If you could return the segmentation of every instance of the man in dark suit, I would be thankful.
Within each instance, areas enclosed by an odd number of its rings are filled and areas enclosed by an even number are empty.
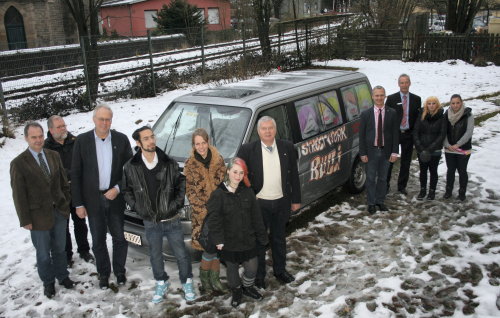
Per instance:
[[[96,260],[96,265],[99,276],[99,287],[106,290],[109,286],[109,278],[111,271],[111,265],[106,242],[106,236],[108,229],[112,237],[113,247],[113,271],[117,279],[118,286],[126,283],[125,267],[128,245],[123,233],[125,201],[120,191],[122,180],[123,164],[133,156],[128,138],[123,134],[110,129],[113,115],[112,110],[106,104],[101,104],[94,109],[93,120],[95,125],[94,129],[78,136],[74,144],[71,177],[72,202],[76,209],[77,215],[81,218],[88,216],[90,230],[92,237],[93,245],[92,249]]]
[[[409,92],[409,88],[411,84],[409,75],[405,74],[401,74],[398,79],[398,84],[400,91],[387,97],[385,105],[395,110],[397,113],[400,124],[399,142],[401,145],[401,155],[400,168],[397,185],[399,192],[405,195],[407,194],[406,188],[409,177],[409,173],[413,150],[413,141],[412,134],[415,123],[421,108],[421,98],[418,96]],[[389,188],[393,165],[391,162],[387,178],[387,185]]]
[[[44,144],[44,148],[58,152],[61,158],[69,183],[71,179],[70,173],[72,160],[73,148],[76,137],[67,131],[67,127],[63,118],[57,115],[53,115],[48,119],[47,124],[48,128],[47,137]],[[87,237],[88,231],[86,220],[79,217],[76,214],[75,207],[70,207],[70,214],[73,221],[75,238],[78,246],[77,250],[81,258],[88,262],[94,261],[94,257],[90,253],[90,248]],[[68,266],[72,267],[73,262],[72,257],[73,256],[71,237],[69,229],[69,219],[68,219],[66,231],[66,250]]]
[[[24,129],[24,135],[29,147],[12,161],[10,166],[11,184],[15,208],[20,222],[20,226],[30,231],[32,242],[36,250],[36,257],[38,274],[44,285],[44,294],[51,299],[55,294],[55,279],[67,289],[73,288],[74,283],[69,277],[65,252],[65,234],[66,224],[69,214],[70,193],[65,171],[58,153],[47,149],[43,149],[44,135],[42,126],[35,122],[28,122]]]
[[[276,133],[276,121],[267,115],[258,120],[257,128],[260,140],[242,145],[237,155],[246,162],[249,172],[249,180],[258,200],[259,206],[261,210],[266,229],[270,231],[270,239],[273,261],[273,269],[275,277],[283,283],[290,283],[296,279],[286,271],[286,225],[290,217],[290,211],[297,211],[300,207],[301,197],[296,155],[293,144],[284,140],[275,139]],[[266,270],[265,255],[266,247],[258,245],[258,268],[255,285],[260,288],[266,288],[265,280]]]
[[[361,160],[366,164],[366,185],[368,212],[374,214],[378,205],[380,211],[388,211],[384,203],[387,189],[387,173],[389,168],[389,164],[397,160],[399,149],[398,143],[399,135],[399,120],[395,110],[384,106],[385,90],[382,86],[375,86],[372,91],[372,96],[375,106],[364,111],[361,115],[359,135],[359,152]]]

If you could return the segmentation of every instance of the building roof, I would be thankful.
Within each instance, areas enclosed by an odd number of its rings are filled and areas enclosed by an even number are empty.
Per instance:
[[[147,0],[104,0],[101,6],[102,7],[111,7],[116,6],[129,5],[137,3],[144,2],[149,1]]]

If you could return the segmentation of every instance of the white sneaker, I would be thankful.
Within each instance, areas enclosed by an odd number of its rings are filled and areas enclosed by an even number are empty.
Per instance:
[[[156,282],[155,293],[152,299],[152,303],[156,303],[155,304],[162,302],[170,284],[168,281],[158,281]]]
[[[192,301],[196,299],[196,294],[194,288],[193,283],[191,278],[188,278],[185,284],[182,285],[183,293],[184,291],[184,296],[186,301]]]

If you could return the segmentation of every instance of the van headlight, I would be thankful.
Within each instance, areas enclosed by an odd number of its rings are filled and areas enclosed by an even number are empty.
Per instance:
[[[185,205],[180,211],[180,216],[182,220],[191,220],[191,217],[192,209],[191,205]]]

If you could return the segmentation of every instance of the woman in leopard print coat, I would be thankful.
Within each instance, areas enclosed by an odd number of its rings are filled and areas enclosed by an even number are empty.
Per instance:
[[[203,251],[200,267],[200,279],[205,292],[210,293],[214,291],[227,292],[227,290],[220,282],[219,276],[220,268],[220,262],[217,254],[211,254],[204,251],[198,241],[198,239],[204,219],[207,214],[206,204],[211,194],[223,180],[226,172],[226,167],[223,159],[215,147],[209,144],[209,138],[205,129],[200,128],[195,130],[192,136],[192,142],[193,148],[190,156],[187,160],[184,167],[184,173],[186,177],[186,194],[192,208],[191,220],[192,222],[192,248]]]

